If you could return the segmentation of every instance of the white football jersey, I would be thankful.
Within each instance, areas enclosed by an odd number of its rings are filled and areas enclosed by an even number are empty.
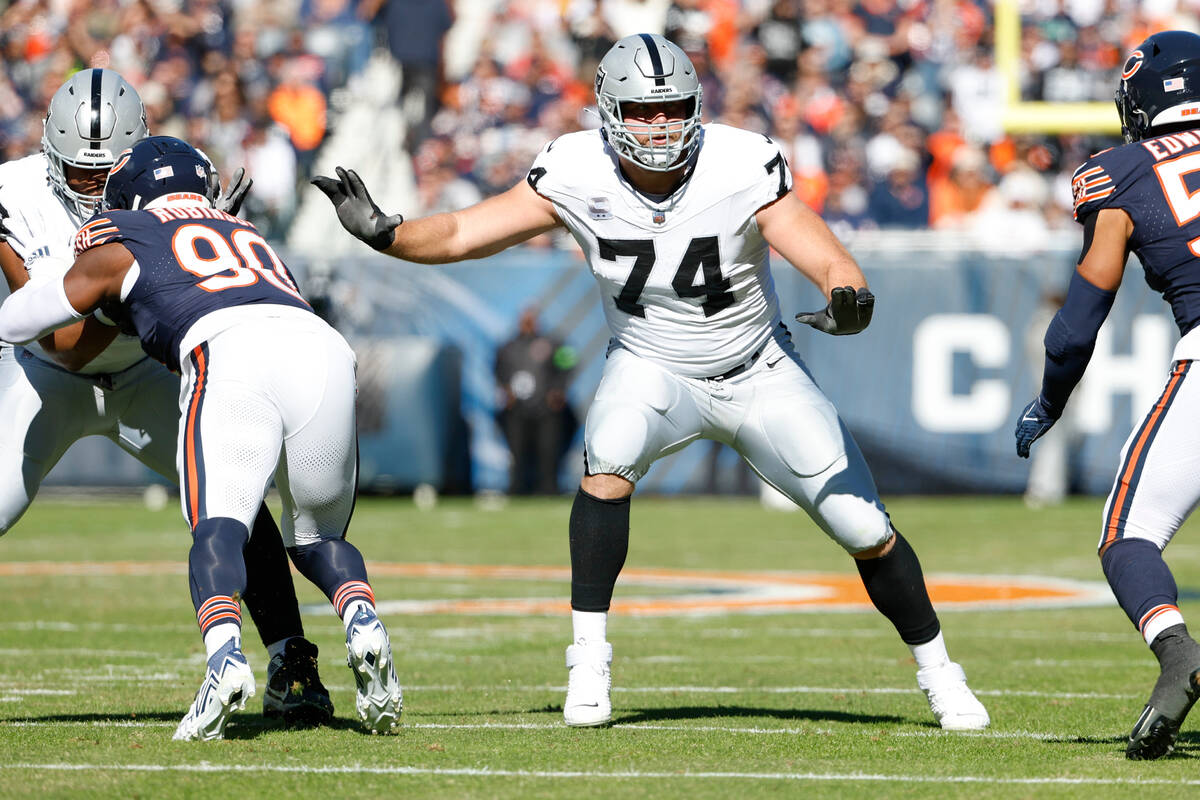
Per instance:
[[[549,143],[537,157],[527,179],[533,189],[551,201],[581,248],[600,287],[608,325],[620,345],[685,377],[718,376],[758,353],[780,322],[779,306],[768,264],[769,247],[757,227],[755,212],[792,190],[791,173],[776,143],[762,135],[719,124],[703,125],[702,142],[691,174],[673,194],[659,203],[636,191],[620,173],[617,157],[596,129],[564,135]]]
[[[40,281],[61,277],[74,262],[73,239],[83,221],[75,217],[53,191],[48,178],[47,158],[40,153],[0,165],[0,235],[23,260],[32,280]],[[137,338],[119,334],[112,344],[79,372],[86,373],[118,372],[125,369],[146,357]],[[30,351],[54,363],[35,341],[26,346]]]

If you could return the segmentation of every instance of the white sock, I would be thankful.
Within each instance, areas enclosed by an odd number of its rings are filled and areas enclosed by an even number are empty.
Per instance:
[[[268,660],[273,659],[276,655],[280,655],[284,652],[286,644],[292,637],[288,637],[271,643],[267,645]]]
[[[204,636],[204,642],[206,650],[206,659],[210,658],[231,639],[235,640],[235,647],[240,648],[240,636],[241,628],[236,624],[227,622],[215,625],[208,629]]]
[[[917,645],[908,645],[917,663],[918,670],[930,667],[936,667],[950,662],[942,634],[940,631],[931,641]]]
[[[606,642],[607,612],[591,612],[572,610],[573,641],[578,642],[582,640],[591,643]]]
[[[348,632],[354,618],[360,608],[375,609],[372,605],[366,601],[361,599],[357,599],[349,602],[343,612],[342,619],[344,626]]]

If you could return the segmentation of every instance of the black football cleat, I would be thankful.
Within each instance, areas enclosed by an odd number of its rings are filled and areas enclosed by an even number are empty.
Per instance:
[[[1186,686],[1172,687],[1161,686],[1167,676],[1160,676],[1159,683],[1155,688],[1155,695],[1171,698],[1161,704],[1165,708],[1156,708],[1154,704],[1147,704],[1129,736],[1125,756],[1131,760],[1156,760],[1172,753],[1182,724],[1192,706],[1200,696],[1200,668],[1188,675]]]
[[[287,727],[313,727],[328,724],[333,716],[334,708],[328,692],[321,682],[318,672],[318,647],[302,637],[292,637],[286,643],[284,652],[273,657],[268,665],[267,684],[263,700],[263,715],[268,718],[281,718]]]

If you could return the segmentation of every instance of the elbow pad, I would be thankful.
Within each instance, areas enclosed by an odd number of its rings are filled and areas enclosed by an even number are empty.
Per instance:
[[[10,295],[0,307],[0,339],[14,344],[24,344],[35,340],[55,329],[80,319],[84,316],[75,310],[67,298],[62,276],[37,284],[29,283]]]

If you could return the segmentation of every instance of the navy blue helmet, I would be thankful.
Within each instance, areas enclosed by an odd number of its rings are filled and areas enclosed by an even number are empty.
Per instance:
[[[1200,126],[1200,36],[1186,31],[1166,31],[1149,36],[1125,61],[1115,98],[1125,141],[1134,142],[1151,136]]]
[[[219,182],[212,164],[203,153],[180,139],[167,136],[151,136],[142,139],[120,154],[108,174],[103,195],[104,210],[121,209],[137,210],[144,207],[154,199],[170,194],[196,194],[213,203],[219,190]]]

